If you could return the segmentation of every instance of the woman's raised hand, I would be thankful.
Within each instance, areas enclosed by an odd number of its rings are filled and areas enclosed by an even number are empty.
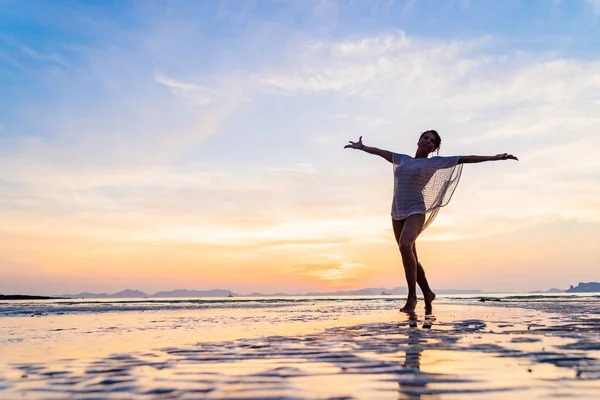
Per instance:
[[[362,136],[360,136],[358,141],[357,142],[349,141],[350,144],[345,145],[344,148],[361,149],[365,146],[363,145],[362,140]]]
[[[517,160],[518,162],[518,158],[515,156],[511,154],[505,153],[501,153],[503,154],[498,154],[493,157],[493,160],[510,160],[508,159]]]

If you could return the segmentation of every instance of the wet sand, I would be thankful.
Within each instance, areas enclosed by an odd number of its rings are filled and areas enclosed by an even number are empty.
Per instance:
[[[414,320],[394,309],[362,309],[357,311],[332,303],[267,309],[212,310],[165,312],[140,312],[0,318],[0,398],[145,398],[185,399],[203,398],[264,399],[417,399],[421,398],[464,399],[508,399],[565,397],[572,398],[600,398],[600,318],[597,314],[585,315],[550,313],[537,310],[493,305],[457,305],[441,301],[435,306],[433,315],[426,317],[421,310]]]

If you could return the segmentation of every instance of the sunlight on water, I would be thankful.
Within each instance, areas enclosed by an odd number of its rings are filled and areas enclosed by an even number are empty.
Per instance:
[[[466,395],[489,399],[544,398],[551,395],[592,397],[600,395],[600,320],[597,315],[599,296],[486,296],[486,302],[479,296],[439,296],[433,315],[423,315],[420,309],[415,319],[399,313],[400,298],[388,296],[340,298],[182,299],[88,300],[40,302],[5,302],[0,304],[0,397],[55,398],[97,396],[104,398],[158,397],[209,398],[417,398],[421,396],[442,395],[446,398],[462,398]]]

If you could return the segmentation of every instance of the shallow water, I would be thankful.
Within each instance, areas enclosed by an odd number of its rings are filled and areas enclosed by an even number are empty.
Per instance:
[[[576,398],[600,398],[600,316],[595,312],[599,299],[592,296],[540,300],[536,298],[478,302],[480,296],[440,298],[431,316],[419,312],[415,320],[396,312],[401,300],[386,296],[373,298],[311,299],[268,299],[208,302],[172,301],[113,301],[0,304],[0,378],[0,398],[258,398],[486,398],[490,399],[567,397]]]

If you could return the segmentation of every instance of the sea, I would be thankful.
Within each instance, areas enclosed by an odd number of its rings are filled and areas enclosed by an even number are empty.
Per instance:
[[[337,310],[359,313],[364,311],[397,309],[404,296],[380,295],[382,296],[319,296],[313,297],[303,296],[208,298],[131,298],[28,300],[0,301],[0,317],[67,315],[142,312],[213,310],[222,310],[226,315],[226,310],[253,309],[275,309],[284,308],[299,311],[320,304],[331,306],[335,304]],[[466,294],[438,295],[434,304],[479,305],[487,304],[504,307],[519,307],[559,313],[600,314],[600,293],[563,293],[541,294],[519,293],[487,293],[483,294]],[[329,318],[328,314],[321,317]]]

